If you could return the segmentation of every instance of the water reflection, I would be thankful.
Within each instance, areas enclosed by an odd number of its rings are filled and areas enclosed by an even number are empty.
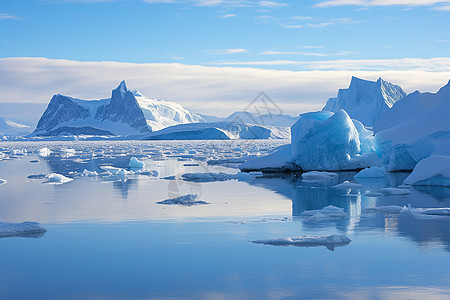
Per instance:
[[[450,251],[450,217],[422,220],[406,214],[366,213],[366,209],[375,207],[392,205],[405,206],[409,204],[416,208],[441,207],[450,207],[450,189],[445,187],[409,187],[412,193],[410,195],[396,196],[381,195],[376,197],[366,196],[366,192],[375,192],[378,188],[395,187],[401,184],[409,173],[391,173],[383,178],[360,179],[357,181],[366,186],[363,190],[344,190],[333,188],[333,186],[346,180],[356,182],[353,178],[355,172],[340,172],[337,177],[330,181],[310,182],[302,180],[301,175],[286,174],[272,175],[261,178],[256,178],[251,184],[269,189],[292,200],[292,212],[293,220],[302,222],[303,229],[311,229],[331,226],[342,232],[352,233],[376,229],[386,232],[392,232],[409,238],[418,244],[423,245],[438,242],[442,244]],[[333,205],[342,208],[351,216],[343,220],[330,220],[323,222],[306,222],[302,214],[305,210],[320,210],[329,205]]]

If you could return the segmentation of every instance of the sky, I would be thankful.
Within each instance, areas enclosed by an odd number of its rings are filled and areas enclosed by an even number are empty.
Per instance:
[[[375,81],[379,76],[401,86],[408,92],[416,90],[435,92],[450,80],[450,1],[426,0],[324,0],[286,1],[215,0],[29,0],[25,1],[0,1],[0,87],[3,91],[0,103],[48,103],[53,93],[59,93],[87,99],[107,98],[121,80],[126,80],[129,88],[139,90],[147,96],[175,101],[196,112],[224,116],[246,107],[261,91],[265,91],[285,112],[293,115],[322,108],[328,97],[336,96],[338,88],[347,88],[352,75]]]

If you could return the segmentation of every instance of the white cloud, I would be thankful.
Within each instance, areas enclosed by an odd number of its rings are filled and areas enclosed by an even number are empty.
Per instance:
[[[248,53],[248,49],[238,48],[236,49],[228,49],[214,50],[208,51],[209,54],[216,55],[222,55],[233,54],[237,54]]]
[[[224,14],[219,16],[221,18],[232,18],[238,16],[235,14]]]
[[[444,6],[440,6],[433,8],[436,10],[446,11],[450,11],[450,5],[446,5]]]
[[[333,61],[312,63],[301,71],[272,70],[246,67],[184,65],[179,63],[165,64],[143,64],[112,62],[84,62],[39,58],[0,58],[0,87],[3,96],[0,101],[20,103],[47,103],[53,94],[59,93],[86,99],[98,99],[108,97],[111,91],[121,80],[125,79],[129,88],[139,90],[147,96],[176,101],[193,111],[224,116],[234,111],[243,109],[261,91],[265,91],[286,113],[297,114],[307,111],[321,109],[327,98],[335,96],[338,89],[347,87],[352,75],[375,81],[380,76],[394,83],[399,84],[409,93],[417,89],[424,91],[435,91],[450,79],[450,58],[424,60],[420,63],[416,62],[415,66],[422,65],[428,67],[413,69],[403,68],[396,70],[387,66],[399,66],[402,62],[386,64],[384,71],[366,70],[364,66],[370,65],[369,61],[335,61],[337,67],[332,70],[325,68],[333,65]],[[440,64],[447,66],[446,70],[432,68]],[[314,67],[320,68],[313,70],[305,70]]]
[[[450,3],[450,1],[442,0],[332,0],[328,1],[322,1],[315,5],[315,7],[328,7],[349,5],[362,6],[390,6],[394,5],[409,6],[422,6],[438,4],[446,3]]]

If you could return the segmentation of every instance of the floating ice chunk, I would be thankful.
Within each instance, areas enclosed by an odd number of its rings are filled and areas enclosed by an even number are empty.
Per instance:
[[[353,177],[358,178],[373,178],[384,177],[385,175],[385,169],[384,167],[380,167],[374,166],[362,170]]]
[[[144,164],[143,162],[138,160],[136,157],[132,157],[130,160],[129,165],[130,168],[141,169],[145,166],[145,162]]]
[[[4,222],[0,222],[0,237],[22,236],[25,237],[27,236],[32,237],[38,237],[48,231],[38,223],[36,222],[9,223]]]
[[[411,174],[404,180],[403,184],[416,185],[420,185],[441,186],[445,186],[450,187],[450,156],[441,156],[436,155],[427,158],[419,162],[416,166]]]
[[[324,246],[333,251],[336,246],[341,246],[348,245],[351,241],[351,239],[344,235],[335,235],[315,236],[307,235],[305,236],[296,237],[278,238],[275,239],[257,240],[252,243],[259,244],[278,246],[288,246],[309,247]]]
[[[47,174],[46,177],[48,180],[47,184],[48,183],[53,184],[63,184],[72,181],[73,179],[67,177],[61,174],[55,173],[49,173],[51,174]]]
[[[27,155],[27,150],[25,149],[16,149],[12,151],[12,155],[17,156],[23,156]]]
[[[115,175],[121,170],[123,169],[119,168],[118,168],[110,166],[100,166],[100,168],[106,171],[112,175]]]
[[[97,175],[99,174],[95,171],[90,171],[85,169],[82,173],[82,176],[93,177],[99,176]]]
[[[372,212],[390,214],[398,214],[402,211],[403,207],[401,206],[394,205],[391,205],[387,206],[381,206],[369,208],[365,209],[366,212]]]
[[[163,201],[157,202],[157,204],[176,205],[192,206],[195,205],[210,204],[204,201],[194,201],[198,198],[198,194],[188,194],[186,195],[181,196],[174,198],[168,199]]]
[[[0,152],[0,160],[6,157],[6,155],[2,152]]]
[[[43,148],[42,148],[38,151],[38,155],[41,157],[46,157],[50,155],[51,154],[51,150],[49,148],[45,147]]]
[[[416,212],[427,215],[433,215],[446,216],[450,216],[450,208],[446,207],[442,207],[444,208],[416,208]]]
[[[315,182],[322,181],[326,181],[337,178],[338,176],[336,173],[328,172],[311,171],[302,174],[303,181]]]
[[[3,185],[7,183],[7,180],[3,179],[0,179],[0,185]]]
[[[356,190],[360,189],[364,189],[367,188],[363,185],[357,183],[353,183],[348,181],[344,181],[343,183],[338,184],[332,187],[339,189],[352,189]]]
[[[396,188],[390,187],[386,187],[388,188],[382,188],[377,191],[385,195],[406,195],[411,194],[411,191],[406,189]]]
[[[182,175],[182,178],[187,181],[200,182],[208,182],[221,181],[225,181],[233,179],[235,179],[236,176],[232,174],[222,173],[187,173]]]

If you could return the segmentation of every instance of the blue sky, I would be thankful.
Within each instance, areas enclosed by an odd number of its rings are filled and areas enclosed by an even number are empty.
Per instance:
[[[67,59],[83,61],[116,61],[141,63],[164,62],[179,62],[189,64],[213,65],[218,63],[268,61],[314,61],[328,59],[372,59],[450,57],[450,1],[428,1],[424,0],[414,1],[335,1],[336,5],[328,6],[322,1],[244,1],[188,0],[184,1],[98,0],[25,1],[3,1],[0,5],[0,26],[2,34],[0,40],[0,56],[5,57],[41,57]],[[439,3],[426,5],[338,5],[339,3],[359,3]],[[283,65],[284,68],[294,69],[297,67]]]
[[[0,102],[34,103],[46,103],[54,92],[69,93],[74,96],[88,98],[105,97],[114,86],[123,79],[129,80],[128,86],[144,91],[147,96],[173,100],[200,112],[211,113],[216,104],[209,109],[201,103],[227,101],[223,114],[236,110],[262,90],[272,92],[286,111],[295,114],[311,109],[319,109],[325,102],[327,97],[335,96],[338,88],[346,88],[353,74],[374,81],[380,76],[403,86],[408,93],[417,89],[435,91],[450,79],[450,1],[428,0],[328,0],[294,1],[208,0],[29,0],[25,1],[0,1],[0,87],[5,91]],[[239,77],[241,71],[251,80],[244,88]],[[94,68],[82,62],[105,62],[110,62]],[[25,57],[42,58],[30,61]],[[197,89],[205,89],[201,96]],[[180,84],[180,78],[189,79]],[[260,70],[274,71],[269,73]]]

